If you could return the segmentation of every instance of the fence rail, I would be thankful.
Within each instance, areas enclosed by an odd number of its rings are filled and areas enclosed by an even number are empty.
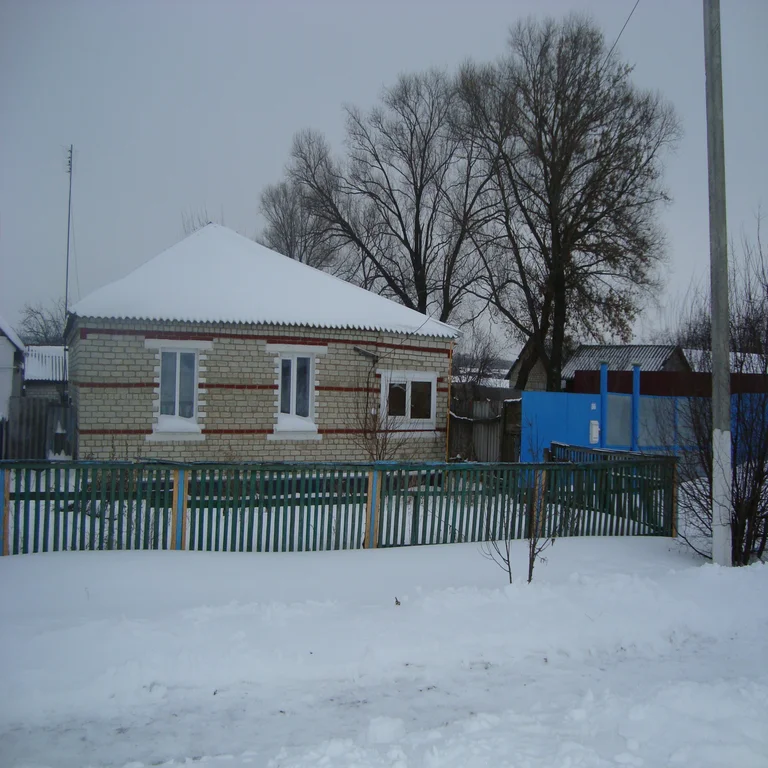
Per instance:
[[[480,541],[496,538],[526,538],[534,511],[544,533],[563,535],[672,535],[674,514],[674,461],[632,458],[619,462],[527,464],[310,464],[178,465],[164,463],[0,462],[0,502],[2,506],[1,553],[18,554],[71,550],[179,549],[203,551],[278,552],[331,550]]]

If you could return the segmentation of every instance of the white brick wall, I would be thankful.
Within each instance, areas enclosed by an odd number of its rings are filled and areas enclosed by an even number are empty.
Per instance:
[[[357,331],[271,326],[175,323],[77,319],[71,340],[70,374],[72,398],[78,409],[80,458],[159,458],[183,461],[237,461],[258,460],[337,461],[368,460],[365,441],[358,431],[367,405],[379,403],[379,379],[369,373],[374,369],[435,371],[438,377],[436,422],[440,433],[397,440],[397,458],[439,461],[445,457],[445,428],[447,419],[450,340]],[[199,390],[199,400],[205,402],[205,439],[201,442],[152,443],[145,438],[152,429],[157,350],[145,349],[144,340],[154,334],[198,334],[213,338],[211,348],[205,351],[204,370],[205,387]],[[276,424],[277,402],[275,352],[266,352],[267,338],[282,341],[282,337],[300,337],[296,343],[327,343],[327,354],[316,358],[315,397],[316,421],[322,440],[287,442],[266,439]],[[380,355],[376,364],[354,350],[354,344]],[[354,392],[351,388],[363,388],[372,383],[375,392]],[[82,339],[80,329],[88,331]]]

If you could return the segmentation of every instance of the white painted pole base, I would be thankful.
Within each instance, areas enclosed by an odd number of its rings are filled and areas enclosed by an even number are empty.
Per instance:
[[[712,562],[718,565],[725,566],[732,566],[731,502],[731,483],[732,479],[731,456],[731,432],[713,429],[712,521]]]

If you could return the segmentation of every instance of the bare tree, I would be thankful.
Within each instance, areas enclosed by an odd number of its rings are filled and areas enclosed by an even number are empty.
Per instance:
[[[211,216],[208,212],[207,207],[204,206],[196,211],[191,211],[182,214],[182,229],[185,236],[189,236],[198,230],[212,223],[216,223],[224,226],[225,224],[223,209],[217,217]]]
[[[731,408],[732,472],[731,505],[732,560],[735,565],[747,565],[755,558],[764,558],[768,542],[768,257],[761,242],[759,225],[756,240],[742,239],[741,248],[731,248],[729,287],[730,303],[731,371],[737,375]],[[680,443],[683,447],[679,470],[680,538],[701,555],[711,557],[712,441],[712,405],[710,397],[695,397],[680,402],[674,422],[669,411],[660,419],[668,434],[676,427],[674,440],[666,439],[669,444]],[[673,338],[686,349],[694,368],[702,372],[711,372],[711,331],[709,297],[700,291],[690,302],[689,308]],[[738,374],[750,374],[749,378],[739,379]]]
[[[26,303],[22,311],[22,318],[16,329],[24,343],[30,345],[42,345],[61,346],[65,344],[64,333],[66,322],[66,311],[64,299],[60,298],[48,305]]]
[[[478,271],[470,236],[484,216],[482,193],[488,181],[488,165],[481,162],[480,148],[472,135],[454,130],[456,91],[449,77],[433,70],[424,74],[403,76],[382,94],[381,103],[367,114],[354,107],[347,108],[346,158],[335,160],[322,136],[308,130],[295,136],[289,173],[290,180],[300,187],[310,212],[339,250],[345,251],[354,281],[423,313],[430,313],[445,322],[457,314]]]
[[[548,519],[546,499],[547,483],[547,470],[545,466],[534,471],[533,475],[534,491],[530,506],[528,522],[528,565],[527,582],[531,583],[536,563],[540,560],[544,561],[543,552],[553,545],[561,530],[565,529],[567,520],[571,517],[572,510],[565,509],[561,506],[553,510],[551,519]],[[545,450],[545,461],[549,461],[549,451]]]
[[[562,22],[528,20],[513,27],[508,57],[492,66],[465,65],[460,75],[462,129],[480,145],[494,184],[486,193],[495,206],[495,215],[479,235],[471,233],[484,267],[481,281],[474,290],[503,316],[514,334],[531,352],[517,385],[521,385],[538,358],[547,370],[548,389],[559,389],[566,335],[600,337],[607,333],[626,338],[647,290],[655,285],[656,268],[663,256],[663,238],[656,225],[656,207],[669,199],[662,183],[663,155],[677,140],[680,130],[673,110],[659,95],[637,89],[630,81],[631,68],[608,50],[600,30],[589,20],[572,15]]]
[[[454,383],[462,384],[471,388],[479,386],[494,376],[498,369],[499,363],[499,351],[498,344],[489,329],[485,328],[475,321],[465,330],[459,344],[459,351],[453,356],[453,368],[452,375]]]
[[[375,361],[368,369],[365,376],[357,380],[355,387],[355,396],[352,406],[347,413],[347,422],[350,430],[349,439],[365,454],[367,461],[383,461],[406,458],[405,453],[409,442],[406,433],[398,428],[398,424],[381,409],[380,379],[377,375],[377,369]]]
[[[339,244],[330,236],[322,223],[310,211],[305,201],[301,187],[293,181],[282,181],[265,187],[261,194],[261,212],[267,223],[257,239],[260,243],[288,257],[317,268],[333,270]]]
[[[480,552],[487,559],[495,563],[505,572],[511,585],[513,581],[513,552],[515,536],[514,527],[515,518],[514,513],[513,500],[502,500],[496,518],[492,521],[489,517],[486,521],[485,541],[480,545]]]
[[[527,484],[529,491],[525,504],[528,559],[527,582],[531,584],[536,563],[545,560],[543,553],[554,544],[557,538],[568,530],[576,512],[561,506],[547,507],[547,477],[548,469],[546,465],[539,465],[524,471],[518,482]],[[496,503],[486,518],[485,540],[480,547],[481,554],[499,566],[508,575],[509,583],[513,582],[513,542],[516,537],[516,526],[517,516],[522,510],[515,497],[498,488]],[[549,451],[545,450],[545,461],[549,461]]]

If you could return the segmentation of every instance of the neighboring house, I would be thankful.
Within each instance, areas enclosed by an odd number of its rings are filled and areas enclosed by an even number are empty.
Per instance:
[[[67,327],[70,391],[78,416],[78,453],[81,458],[133,457],[214,461],[275,460],[298,461],[363,461],[375,454],[370,443],[385,435],[396,458],[445,459],[450,364],[456,329],[270,250],[223,227],[211,223],[122,278],[94,292],[72,308]]]
[[[39,346],[26,346],[23,381],[23,392],[26,397],[38,398],[53,401],[61,401],[66,378],[65,351],[63,346]]]
[[[510,385],[507,375],[510,367],[510,361],[499,359],[493,359],[478,362],[469,355],[454,354],[453,358],[452,373],[452,386],[481,387],[491,389],[509,389]]]
[[[530,341],[525,344],[518,357],[509,369],[507,374],[507,378],[509,382],[508,386],[517,389],[531,391],[542,391],[547,389],[547,376],[546,369],[541,359],[537,358],[528,376],[524,386],[519,386],[520,382],[518,381],[523,363],[527,354],[532,350],[533,345]]]
[[[639,364],[641,372],[689,372],[691,368],[681,348],[674,345],[647,345],[580,345],[562,368],[562,379],[572,383],[577,371],[599,371],[602,362],[607,362],[609,371],[632,371],[634,364]]]
[[[10,398],[21,394],[21,374],[24,357],[24,344],[10,325],[0,315],[0,419],[7,419],[9,412],[9,404]]]
[[[599,371],[602,361],[608,362],[609,371],[631,371],[634,363],[639,363],[642,372],[674,371],[690,371],[690,367],[681,349],[673,345],[583,345],[578,346],[573,353],[567,357],[561,371],[561,379],[564,390],[571,387],[577,371]],[[537,358],[524,389],[528,391],[546,391],[547,378],[545,368],[541,360]],[[526,352],[525,346],[509,372],[510,383],[515,387],[522,361]]]

